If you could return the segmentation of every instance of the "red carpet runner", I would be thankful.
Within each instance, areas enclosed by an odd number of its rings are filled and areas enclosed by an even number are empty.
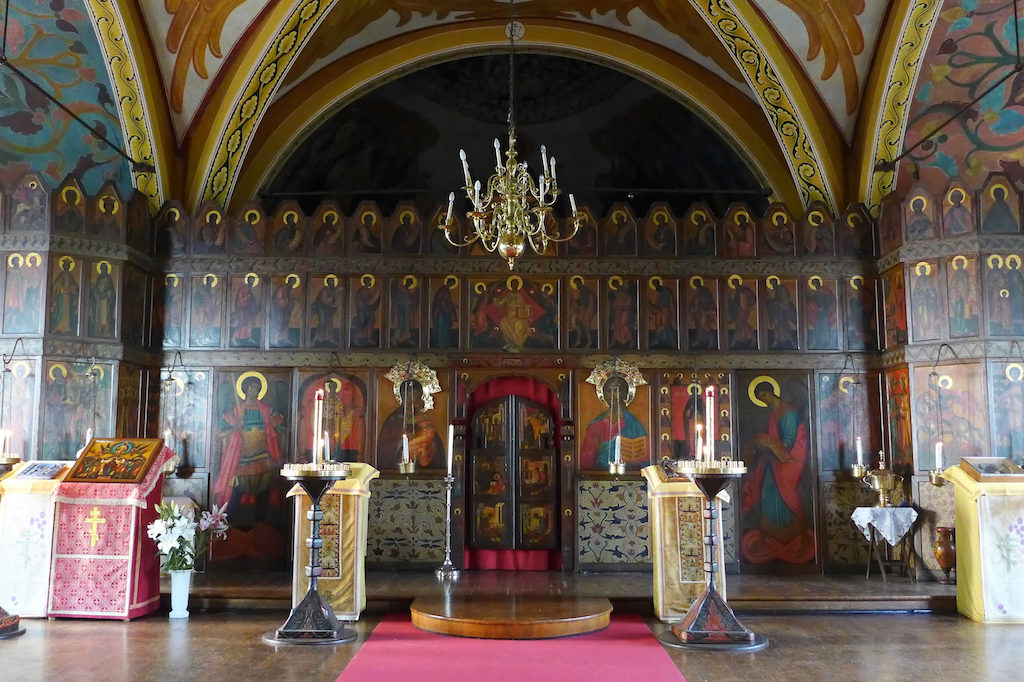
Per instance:
[[[465,680],[480,680],[484,682],[598,682],[604,680],[642,680],[646,682],[679,682],[683,677],[640,617],[631,615],[613,616],[610,626],[603,631],[564,638],[537,640],[499,640],[466,638],[428,633],[413,627],[408,616],[390,615],[384,618],[339,677],[339,682],[453,682]]]

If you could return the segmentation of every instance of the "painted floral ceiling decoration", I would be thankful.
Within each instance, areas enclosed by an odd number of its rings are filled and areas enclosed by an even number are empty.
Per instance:
[[[7,57],[136,159],[154,165],[154,174],[131,173],[123,159],[26,86],[9,70],[0,70],[0,124],[6,127],[0,147],[6,181],[29,168],[58,182],[68,172],[79,173],[90,188],[111,179],[124,190],[133,184],[149,197],[151,208],[173,196],[191,209],[207,199],[234,207],[264,189],[293,151],[334,113],[392,80],[425,67],[507,50],[506,26],[511,8],[524,28],[520,52],[553,55],[599,64],[656,88],[688,108],[744,160],[753,176],[779,200],[795,205],[819,202],[834,212],[859,199],[873,206],[915,169],[920,178],[990,168],[996,155],[1012,166],[1018,151],[1017,78],[1008,78],[955,126],[914,152],[913,169],[904,160],[894,173],[878,162],[898,160],[908,144],[928,134],[951,103],[967,103],[1017,60],[1010,0],[628,0],[515,0],[442,0],[172,0],[136,2],[109,0],[12,0],[6,41]]]

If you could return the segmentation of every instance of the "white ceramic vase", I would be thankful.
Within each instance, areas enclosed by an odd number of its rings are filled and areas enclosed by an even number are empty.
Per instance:
[[[169,614],[170,618],[189,618],[188,603],[191,580],[192,570],[168,570],[171,580],[171,610]]]

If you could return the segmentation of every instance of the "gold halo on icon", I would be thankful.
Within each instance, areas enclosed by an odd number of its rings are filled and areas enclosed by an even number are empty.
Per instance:
[[[325,224],[329,224],[334,225],[338,223],[339,216],[338,212],[332,209],[331,209],[324,212],[322,216],[322,222]]]
[[[573,290],[578,290],[579,286],[583,283],[583,279],[580,275],[575,275],[570,278],[570,285]]]
[[[624,210],[620,209],[616,209],[610,216],[612,223],[618,223],[617,218],[621,218],[623,222],[628,221],[628,216]]]
[[[260,213],[257,210],[251,209],[244,214],[244,221],[249,224],[252,225],[259,221],[261,217]]]
[[[739,225],[739,217],[745,217],[749,223],[750,217],[749,213],[745,210],[740,210],[736,211],[733,217],[735,224]]]
[[[68,369],[66,365],[60,362],[52,364],[49,370],[48,374],[51,380],[56,380],[54,373],[54,371],[59,369],[62,376],[66,378],[68,373]]]
[[[928,200],[924,196],[918,195],[911,199],[910,204],[911,210],[915,209],[917,204],[920,203],[921,209],[919,210],[923,211],[928,208]]]
[[[215,288],[218,284],[219,280],[217,276],[211,273],[207,273],[207,274],[203,276],[203,285],[209,285],[211,289]]]
[[[170,273],[165,276],[165,285],[170,284],[172,288],[176,288],[179,283],[179,279],[178,274]]]
[[[728,284],[731,289],[736,289],[736,287],[743,284],[743,279],[739,274],[734,274],[729,276],[728,280]]]
[[[1005,261],[1007,268],[1018,270],[1021,268],[1021,257],[1015,254],[1011,254],[1006,257]]]
[[[719,389],[720,396],[725,396],[729,394],[729,391],[728,387],[724,386]]]
[[[176,208],[173,207],[168,210],[167,214],[171,216],[173,221],[177,222],[181,217],[181,212]]]
[[[412,275],[406,275],[402,280],[403,286],[411,291],[416,288],[418,284],[418,280],[416,276]]]
[[[839,381],[839,389],[844,393],[849,393],[849,386],[855,384],[854,378],[847,376],[842,376]]]
[[[992,199],[996,199],[995,192],[998,189],[1002,189],[1004,194],[1004,200],[1010,195],[1008,189],[1005,185],[1001,183],[997,183],[992,186],[989,191],[989,195]]]
[[[703,390],[701,385],[695,382],[693,382],[687,385],[687,391],[688,395],[693,395],[700,396]]]
[[[720,440],[723,442],[729,442],[730,440],[730,434],[724,432],[720,434]]]
[[[288,224],[288,219],[291,218],[296,224],[298,221],[298,213],[294,210],[289,210],[284,213],[282,217],[282,221],[286,224]]]
[[[58,262],[63,270],[63,266],[66,262],[70,264],[68,268],[69,272],[74,270],[76,263],[72,257],[68,256],[61,256]]]
[[[329,274],[324,277],[323,282],[325,286],[330,286],[337,287],[339,281],[337,275],[333,274]]]
[[[769,275],[766,280],[766,284],[769,290],[774,291],[775,287],[782,283],[780,279],[777,275]]]
[[[541,291],[546,294],[549,295],[553,294],[555,289],[553,283],[547,282],[541,285]]]
[[[484,294],[487,288],[484,282],[477,282],[474,287],[474,291],[478,294]]]
[[[657,217],[663,217],[666,222],[671,222],[671,217],[667,211],[663,209],[657,209],[652,215],[652,221],[657,222]]]
[[[653,276],[649,278],[648,286],[652,291],[656,290],[656,286],[659,286],[663,284],[663,279],[659,276]]]
[[[285,284],[291,284],[291,288],[294,289],[300,286],[301,280],[300,276],[295,273],[291,273],[285,276]]]
[[[691,214],[690,219],[691,224],[697,225],[697,219],[698,215],[702,220],[707,220],[708,218],[707,214],[702,210],[698,209]]]
[[[661,440],[665,442],[669,442],[671,439],[670,434],[664,432],[661,436]],[[664,412],[667,416],[668,411],[667,408]]]
[[[991,254],[987,259],[987,264],[990,269],[1001,269],[1003,266],[1003,258],[998,254]]]
[[[373,274],[366,273],[361,276],[360,281],[361,285],[365,288],[373,288],[376,284],[376,280]]]
[[[1000,298],[1007,299],[1009,296],[1009,290],[1004,288],[999,291],[999,294]]]
[[[65,186],[61,192],[61,196],[64,202],[76,207],[81,199],[81,194],[77,188],[73,186]],[[68,195],[70,192],[73,196],[73,200],[68,200]]]
[[[858,291],[864,283],[864,277],[861,275],[854,275],[850,280],[850,287]]]
[[[807,218],[809,223],[816,226],[823,224],[825,221],[825,216],[821,211],[817,210],[813,210],[808,214]],[[813,219],[817,219],[818,221],[816,224]]]
[[[253,272],[249,272],[244,276],[243,281],[250,286],[254,288],[259,285],[260,279],[258,275]]]
[[[1005,375],[1009,381],[1020,382],[1024,379],[1024,366],[1020,363],[1009,363],[1005,369]]]
[[[459,279],[453,275],[449,275],[444,278],[444,283],[447,288],[451,290],[457,288]]]
[[[340,392],[342,385],[340,378],[336,377],[329,377],[325,382],[325,388],[329,385],[334,385],[335,389],[335,392]]]
[[[14,361],[11,366],[11,370],[14,377],[19,378],[23,378],[28,376],[31,370],[30,364],[26,361]]]
[[[962,255],[956,255],[952,260],[952,264],[954,271],[962,269],[966,270],[967,258]]]
[[[8,267],[15,267],[14,263],[18,262],[17,268],[20,268],[24,264],[25,260],[24,256],[19,253],[10,253],[7,260]]]
[[[704,282],[702,276],[694,276],[690,277],[689,283],[690,287],[696,290],[699,286],[703,286]]]
[[[939,377],[937,382],[940,387],[947,390],[952,388],[954,383],[952,377],[948,375],[943,375]]]
[[[101,380],[105,378],[105,373],[101,365],[94,363],[87,369],[87,374],[92,375],[94,372],[99,374],[99,379]]]
[[[613,291],[619,289],[623,284],[623,280],[621,276],[617,275],[614,275],[608,279],[609,288]]]
[[[408,209],[404,209],[399,215],[399,220],[400,222],[408,216],[410,223],[415,222],[416,216],[412,211]]]
[[[195,380],[200,382],[205,381],[206,376],[206,372],[202,371],[197,371],[194,376]]]
[[[29,180],[26,184],[30,189],[34,189],[38,188],[39,184],[34,180]]]
[[[932,267],[931,264],[925,261],[920,261],[915,267],[915,272],[918,277],[925,276],[930,276]]]
[[[513,291],[517,291],[521,290],[523,286],[523,282],[522,278],[517,275],[512,275],[507,278],[505,283],[507,288]],[[513,283],[515,283],[516,287],[513,287]]]
[[[366,210],[361,213],[359,217],[360,223],[364,223],[366,216],[370,216],[372,219],[370,224],[375,225],[377,221],[377,216],[375,212],[371,210]]]
[[[946,197],[947,202],[951,205],[955,205],[954,200],[954,195],[960,194],[960,202],[964,202],[967,198],[966,193],[962,189],[958,187],[954,187],[947,192]]]
[[[41,265],[42,260],[40,254],[35,252],[29,252],[25,257],[25,263],[30,267],[37,267]]]
[[[667,396],[669,393],[669,388],[666,386],[662,386],[660,390],[660,393]]]
[[[751,381],[748,387],[748,396],[752,403],[759,407],[767,407],[767,403],[756,397],[755,391],[761,384],[766,383],[771,386],[776,397],[781,397],[781,390],[777,380],[770,376],[766,375],[760,375]]]
[[[814,275],[816,276],[811,276],[808,280],[808,287],[812,290],[816,291],[823,285],[823,281],[820,276]]]
[[[101,266],[106,265],[108,269],[108,274],[111,269],[111,265],[109,261],[105,260],[101,260],[95,264],[95,269],[97,274],[101,274]]]
[[[262,373],[254,371],[248,371],[241,374],[236,381],[235,385],[236,393],[240,400],[245,400],[245,396],[242,390],[242,385],[246,378],[254,377],[258,379],[260,383],[260,390],[257,395],[257,399],[262,400],[267,391],[267,381]]]
[[[206,213],[205,218],[206,222],[209,223],[212,215],[214,224],[220,224],[222,216],[219,211],[215,210],[211,210]]]
[[[107,200],[109,199],[111,203],[110,215],[114,215],[118,212],[119,204],[116,198],[105,196],[101,196],[98,202],[98,207],[101,213],[108,213],[106,206]]]

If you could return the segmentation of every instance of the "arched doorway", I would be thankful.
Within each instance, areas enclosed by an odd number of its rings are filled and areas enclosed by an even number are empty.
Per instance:
[[[546,384],[528,377],[500,377],[483,384],[471,393],[467,404],[466,475],[467,518],[465,568],[516,570],[558,570],[562,565],[560,549],[562,536],[559,509],[564,482],[560,476],[559,425],[560,406],[556,396]]]

